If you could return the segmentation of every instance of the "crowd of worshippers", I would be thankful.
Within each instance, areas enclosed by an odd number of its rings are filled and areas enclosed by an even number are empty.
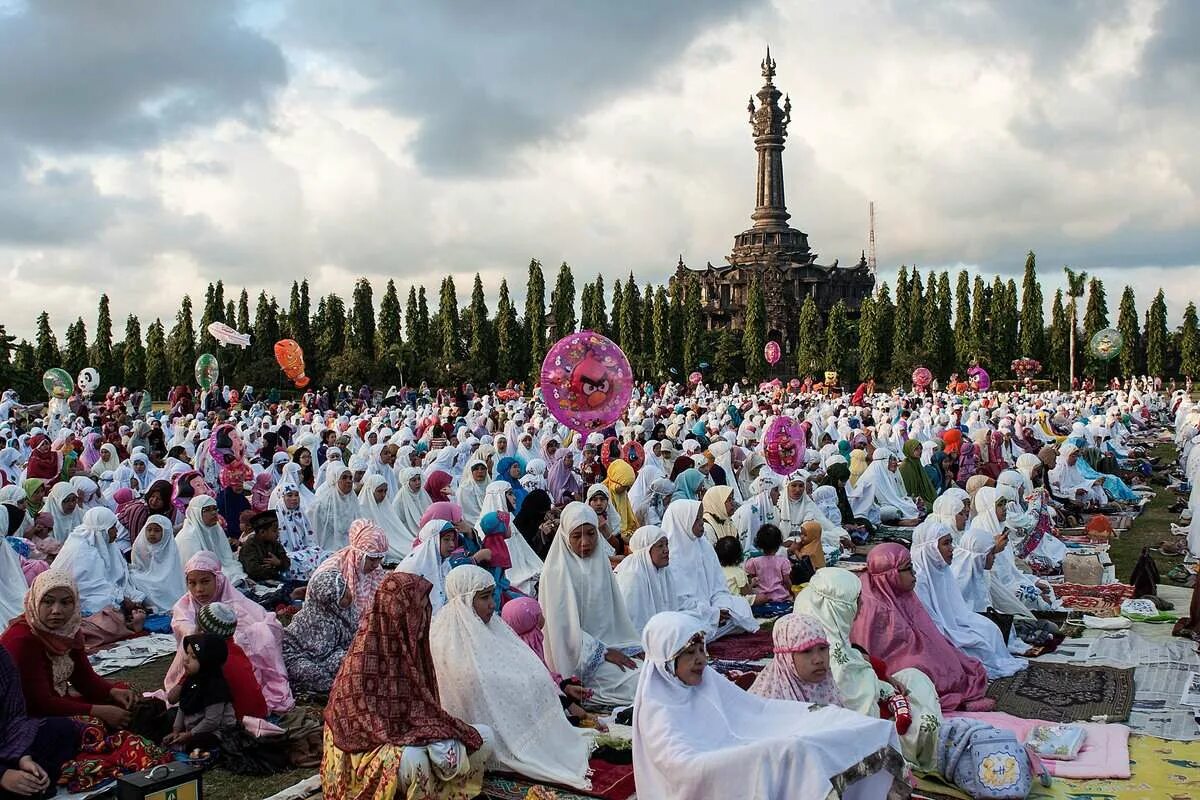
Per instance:
[[[1138,507],[1154,467],[1128,440],[1156,426],[1200,419],[1182,392],[1167,397],[1136,381],[1128,389],[1096,393],[935,394],[826,396],[668,385],[637,390],[626,414],[609,429],[584,436],[564,428],[534,399],[459,392],[373,402],[370,393],[328,409],[259,400],[192,414],[180,399],[168,411],[139,413],[122,391],[59,419],[25,414],[10,392],[0,422],[0,611],[8,621],[0,646],[0,796],[39,796],[61,780],[78,787],[97,763],[128,770],[181,751],[218,749],[231,768],[257,772],[319,762],[326,797],[475,797],[487,769],[587,791],[592,734],[626,716],[633,729],[633,765],[641,797],[827,796],[888,797],[907,788],[908,766],[935,771],[943,712],[991,710],[987,681],[1014,674],[1055,631],[1033,613],[1061,607],[1047,577],[1060,572],[1066,548],[1054,532],[1089,513]],[[143,696],[95,674],[87,655],[144,631],[157,619],[178,645],[162,688]],[[774,658],[746,691],[707,666],[706,643],[759,629],[761,618],[773,618]],[[783,477],[767,467],[762,438],[771,418],[797,417],[808,438],[802,467]],[[881,532],[905,528],[912,541],[872,547],[860,575],[835,565]],[[1014,616],[1007,638],[983,611]],[[101,760],[94,739],[110,744]]]

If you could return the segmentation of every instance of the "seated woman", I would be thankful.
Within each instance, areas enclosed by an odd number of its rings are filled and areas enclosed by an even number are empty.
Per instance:
[[[938,490],[934,485],[921,462],[922,443],[915,439],[908,439],[901,448],[905,458],[898,471],[900,475],[904,489],[908,496],[921,501],[926,512],[930,510],[937,496]]]
[[[171,520],[173,527],[181,516],[173,504],[171,482],[164,480],[160,480],[151,485],[142,498],[134,498],[117,506],[117,516],[127,536],[134,537],[142,530],[149,516],[156,514],[164,516]]]
[[[210,553],[217,558],[224,577],[235,586],[245,582],[247,577],[238,559],[234,554],[224,530],[222,529],[215,499],[206,495],[202,495],[193,498],[188,505],[183,526],[176,537],[176,544],[180,559],[185,571],[187,562],[200,552]]]
[[[97,507],[85,513],[82,523],[72,532],[54,562],[55,567],[71,575],[78,590],[82,620],[80,629],[86,650],[93,652],[102,646],[128,637],[141,631],[147,615],[143,604],[144,596],[129,580],[128,566],[116,544],[118,522],[115,514],[107,508]]]
[[[430,584],[419,576],[399,572],[388,575],[378,589],[336,677],[325,709],[324,755],[320,772],[323,795],[330,800],[390,800],[397,797],[473,798],[480,793],[489,747],[490,730],[460,721],[443,709],[429,646],[430,613],[428,599]]]
[[[829,656],[830,649],[824,628],[816,618],[798,613],[790,613],[776,620],[772,631],[774,659],[759,673],[749,691],[753,694],[770,699],[790,700],[823,705],[844,706],[845,702],[830,669]]]
[[[715,545],[718,539],[726,537],[739,538],[739,532],[737,526],[732,517],[736,509],[732,488],[728,486],[716,486],[705,493],[702,503],[704,514],[704,535],[711,545]]]
[[[355,625],[363,614],[370,608],[374,594],[385,576],[381,564],[387,553],[387,539],[383,531],[371,521],[357,518],[352,524],[349,531],[349,544],[334,553],[318,568],[314,575],[327,570],[335,570],[341,573],[353,597],[352,615]]]
[[[339,571],[328,570],[315,574],[309,583],[302,608],[297,612],[283,633],[282,655],[293,692],[324,695],[328,693],[354,636],[353,597],[345,580]]]
[[[658,526],[643,526],[636,531],[630,541],[631,554],[613,571],[631,621],[636,631],[641,631],[652,616],[663,611],[678,611],[695,614],[699,620],[704,610],[698,607],[693,600],[677,591],[670,566],[670,550],[668,533]]]
[[[757,631],[759,626],[746,599],[731,594],[715,551],[705,536],[702,501],[690,500],[675,500],[668,506],[662,527],[668,534],[671,562],[670,568],[678,594],[697,610],[688,609],[690,613],[697,613],[706,624],[706,638],[710,641],[732,633]]]
[[[871,550],[860,596],[859,610],[852,628],[852,640],[888,664],[891,669],[920,668],[932,680],[944,711],[960,710],[985,697],[987,688],[987,673],[980,661],[963,653],[937,627],[915,593],[916,579],[910,554],[901,544],[884,543]]]
[[[358,518],[358,501],[353,489],[353,473],[348,466],[339,461],[331,460],[324,465],[325,479],[316,491],[314,501],[307,514],[309,524],[316,538],[317,546],[330,553],[348,544],[348,531],[354,520]]]
[[[316,534],[310,526],[308,517],[301,509],[301,487],[290,483],[283,483],[281,487],[282,503],[275,511],[278,520],[279,542],[287,554],[290,565],[285,577],[290,581],[303,582],[308,581],[314,571],[330,555],[318,545]]]
[[[429,638],[443,708],[451,715],[489,726],[493,733],[488,767],[517,773],[526,778],[589,790],[588,769],[589,741],[567,722],[560,703],[558,688],[532,651],[496,613],[494,577],[478,566],[464,565],[453,568],[446,578],[447,606],[432,619]]]
[[[17,667],[5,648],[0,647],[0,798],[54,795],[62,765],[76,756],[79,750],[81,725],[63,716],[31,718],[27,715],[26,704]]]
[[[134,700],[133,692],[97,676],[86,656],[80,631],[81,619],[78,592],[69,574],[57,569],[51,569],[38,575],[26,595],[23,614],[12,621],[0,640],[17,667],[28,713],[36,717],[75,716],[95,716],[114,729],[129,725],[129,710]]]
[[[419,515],[413,520],[411,526],[399,517],[388,493],[389,489],[385,476],[375,473],[366,476],[358,496],[360,517],[371,521],[385,533],[388,542],[387,559],[388,563],[397,563],[410,553],[419,527]],[[399,490],[402,496],[408,490],[402,486]]]
[[[907,769],[898,747],[895,729],[890,723],[829,705],[820,707],[748,694],[707,666],[703,625],[689,615],[665,612],[650,619],[643,636],[647,661],[639,682],[633,717],[633,757],[639,795],[664,800],[699,798],[782,797],[821,800],[828,797],[857,800],[908,796]]]
[[[52,537],[60,543],[64,543],[71,532],[82,522],[83,514],[76,492],[69,481],[62,481],[54,485],[50,490],[45,502],[45,508],[50,514],[53,521]]]
[[[201,551],[192,557],[183,568],[188,591],[173,607],[171,628],[180,647],[184,638],[196,632],[198,615],[203,607],[213,602],[220,602],[231,607],[237,615],[237,631],[234,638],[250,659],[270,710],[279,714],[295,706],[280,651],[282,628],[275,616],[238,592],[223,573],[220,561],[211,552]],[[183,673],[183,652],[179,649],[166,677],[166,687],[176,686]]]
[[[129,573],[129,584],[143,595],[145,605],[152,613],[167,614],[186,591],[185,583],[171,524],[167,517],[160,515],[151,515],[137,535],[131,554]]]
[[[585,686],[593,690],[593,699],[597,704],[618,705],[631,703],[636,689],[638,665],[621,650],[637,647],[637,637],[608,561],[599,545],[596,515],[588,505],[574,501],[563,510],[558,530],[544,566],[539,594],[546,618],[545,653],[547,662],[558,674],[579,676]]]
[[[898,461],[888,449],[880,448],[875,450],[870,464],[858,480],[849,496],[855,516],[865,516],[872,520],[876,513],[881,523],[911,528],[919,522],[920,512],[914,500],[908,496],[898,473]]]
[[[966,545],[966,539],[974,533],[972,548],[984,545],[993,550],[994,558],[988,572],[992,605],[1002,613],[1031,617],[1032,610],[1053,610],[1060,606],[1049,583],[1019,570],[1003,524],[1007,516],[1008,499],[992,487],[982,487],[976,494],[974,500],[975,515],[962,544]],[[963,587],[967,571],[955,569],[956,574],[965,599],[974,591]]]
[[[1059,449],[1055,465],[1049,472],[1049,482],[1055,493],[1090,507],[1103,506],[1109,501],[1103,486],[1103,478],[1088,479],[1083,476],[1077,464],[1079,457],[1077,446],[1069,442],[1064,442]]]
[[[886,715],[893,718],[903,716],[906,703],[911,724],[899,726],[902,751],[909,761],[925,769],[932,768],[936,760],[938,732],[943,717],[937,691],[925,672],[912,666],[894,672],[885,664],[851,644],[851,630],[857,613],[862,584],[854,574],[836,567],[828,567],[817,571],[804,590],[797,595],[794,612],[816,618],[821,622],[831,647],[831,668],[846,708],[874,717]],[[990,710],[995,704],[981,702],[974,710]]]
[[[968,607],[950,568],[955,550],[951,527],[932,517],[914,529],[911,551],[911,561],[916,570],[916,594],[938,629],[958,648],[984,665],[989,679],[1007,677],[1027,668],[1027,661],[1011,656],[997,626]]]
[[[421,527],[419,520],[432,501],[422,484],[422,472],[420,468],[411,467],[402,469],[398,477],[399,486],[396,491],[396,496],[389,499],[402,536],[410,547]],[[360,506],[362,501],[362,494],[360,490]],[[368,481],[364,478],[364,487]],[[400,557],[407,554],[407,550]]]
[[[529,595],[534,594],[544,566],[544,561],[533,549],[523,535],[519,535],[510,525],[505,544],[508,551],[509,564],[505,569],[505,577],[510,586],[522,594]],[[516,508],[515,497],[509,485],[502,481],[494,481],[487,489],[481,509],[480,521],[491,512],[507,513],[511,522]],[[485,535],[478,522],[474,529],[463,537],[469,555],[474,553],[470,547],[472,538],[477,539],[481,545]],[[527,498],[539,490],[526,494]],[[458,515],[462,513],[459,508]]]
[[[398,571],[421,576],[431,584],[429,598],[432,614],[437,614],[446,603],[445,578],[455,564],[451,556],[457,551],[468,559],[476,558],[485,563],[491,555],[486,550],[477,549],[473,556],[466,556],[462,548],[463,538],[452,521],[436,518],[426,522],[419,533],[412,552],[396,567]]]

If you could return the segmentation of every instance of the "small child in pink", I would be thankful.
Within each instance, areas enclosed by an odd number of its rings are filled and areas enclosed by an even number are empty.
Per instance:
[[[743,566],[748,576],[756,579],[758,602],[776,602],[792,600],[790,572],[792,567],[786,555],[780,552],[782,545],[782,533],[776,525],[766,524],[759,529],[755,536],[755,546],[764,554],[748,559]]]

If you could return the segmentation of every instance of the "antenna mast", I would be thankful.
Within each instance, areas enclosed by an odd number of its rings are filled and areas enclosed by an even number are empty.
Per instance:
[[[867,260],[868,267],[873,275],[877,270],[877,259],[875,229],[875,210],[874,201],[869,201],[869,238]]]

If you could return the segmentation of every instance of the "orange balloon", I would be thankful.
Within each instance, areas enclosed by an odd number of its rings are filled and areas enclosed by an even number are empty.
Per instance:
[[[309,378],[304,373],[305,366],[302,347],[293,339],[284,339],[277,342],[274,346],[275,357],[285,375],[299,388],[303,388],[309,384]]]

